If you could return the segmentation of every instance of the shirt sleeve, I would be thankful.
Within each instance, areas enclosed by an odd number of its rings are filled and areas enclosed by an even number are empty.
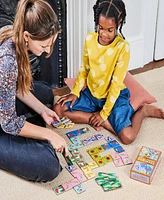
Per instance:
[[[8,55],[4,55],[6,56],[1,57],[0,62],[0,110],[0,120],[1,128],[2,128],[4,132],[14,135],[18,135],[20,132],[25,123],[26,118],[22,115],[23,116],[17,116],[16,109],[16,94],[17,74],[17,66],[16,66],[14,57]]]
[[[88,54],[89,54],[88,50],[86,46],[86,42],[85,40],[83,55],[83,62],[81,66],[80,67],[79,71],[78,76],[75,82],[72,90],[71,93],[77,95],[75,96],[79,97],[81,89],[85,86],[87,82],[87,78],[89,70],[89,63]]]
[[[106,102],[103,107],[103,108],[100,113],[101,117],[105,120],[108,118],[117,99],[124,84],[123,82],[127,71],[128,70],[128,66],[130,57],[130,51],[129,44],[127,43],[125,43],[122,48],[118,57],[111,80],[110,86],[109,88],[107,97]]]

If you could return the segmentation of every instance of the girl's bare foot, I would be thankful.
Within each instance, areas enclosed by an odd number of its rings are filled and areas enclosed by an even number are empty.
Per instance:
[[[143,112],[146,117],[152,117],[164,119],[164,110],[156,106],[152,105],[145,105],[140,108],[142,112]]]
[[[93,128],[98,131],[100,131],[105,128],[106,129],[111,132],[115,134],[113,129],[110,124],[108,120],[104,121],[101,125],[102,126],[94,126]]]

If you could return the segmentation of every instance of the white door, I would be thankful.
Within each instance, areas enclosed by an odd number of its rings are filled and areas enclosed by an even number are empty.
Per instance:
[[[159,0],[158,10],[157,23],[156,35],[155,46],[154,59],[157,60],[164,59],[164,11],[163,13],[164,5],[164,0]]]
[[[146,64],[152,61],[153,61],[154,49],[155,36],[156,26],[156,21],[158,4],[158,0],[124,0],[125,3],[127,8],[127,22],[124,28],[125,35],[127,39],[130,43],[131,49],[131,58],[129,66],[129,69],[133,69],[142,67]]]

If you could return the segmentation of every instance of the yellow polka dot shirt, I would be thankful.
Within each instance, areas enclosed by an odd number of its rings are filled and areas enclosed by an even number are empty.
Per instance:
[[[106,46],[103,46],[98,43],[98,34],[93,32],[92,32],[87,35],[85,42],[83,56],[83,62],[80,68],[77,79],[71,92],[72,93],[79,97],[80,92],[84,85],[87,85],[91,93],[95,98],[99,99],[106,98],[106,101],[100,113],[101,117],[105,120],[108,118],[115,103],[115,102],[119,95],[121,90],[126,87],[123,82],[127,71],[130,57],[130,50],[129,43],[123,39],[120,34],[116,37],[112,43]]]

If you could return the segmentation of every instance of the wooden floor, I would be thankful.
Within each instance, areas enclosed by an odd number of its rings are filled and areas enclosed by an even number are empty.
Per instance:
[[[144,67],[128,71],[132,74],[132,75],[144,72],[150,70],[157,68],[159,68],[163,66],[164,66],[164,59],[157,61],[155,61],[151,62],[145,65],[144,66]],[[65,86],[61,88],[54,89],[53,92],[55,96],[57,95],[61,96],[69,93],[70,91],[68,87],[66,86]]]
[[[145,65],[144,66],[144,67],[132,70],[129,71],[132,75],[144,72],[150,70],[157,68],[159,68],[163,66],[164,66],[164,59],[157,61],[155,61],[151,62]]]

